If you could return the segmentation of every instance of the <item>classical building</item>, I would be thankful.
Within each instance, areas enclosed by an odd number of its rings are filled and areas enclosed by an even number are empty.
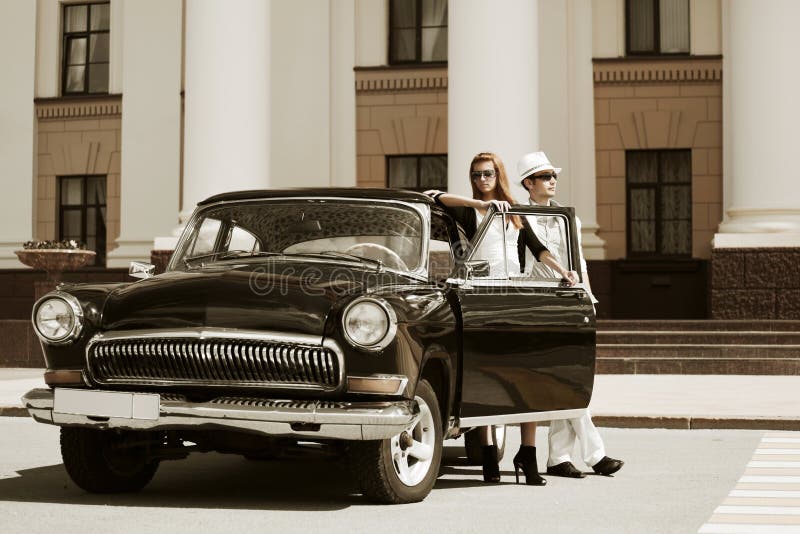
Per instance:
[[[79,239],[98,252],[92,277],[115,277],[131,261],[166,254],[196,202],[212,194],[233,189],[332,186],[438,188],[468,194],[467,167],[474,152],[497,151],[512,175],[520,155],[541,148],[561,167],[558,200],[575,207],[583,222],[583,243],[603,317],[800,318],[800,172],[792,157],[800,115],[800,72],[786,56],[800,47],[800,3],[793,0],[444,0],[5,0],[0,6],[0,57],[4,82],[0,88],[0,179],[4,192],[0,214],[0,296],[10,310],[29,308],[32,296],[18,288],[27,275],[13,251],[29,239]]]

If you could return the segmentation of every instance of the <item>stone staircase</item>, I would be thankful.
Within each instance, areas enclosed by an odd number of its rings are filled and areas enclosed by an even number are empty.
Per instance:
[[[598,320],[597,337],[597,372],[607,374],[724,374],[747,375],[800,375],[800,320],[771,320],[763,321],[741,320]]]

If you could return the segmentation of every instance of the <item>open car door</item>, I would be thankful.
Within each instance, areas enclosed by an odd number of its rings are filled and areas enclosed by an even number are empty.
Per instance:
[[[559,261],[569,270],[580,271],[578,244],[573,208],[514,206],[509,213],[489,211],[478,229],[466,261],[456,276],[448,280],[460,303],[463,322],[462,341],[462,381],[460,423],[463,427],[579,417],[590,404],[595,368],[596,323],[592,297],[582,282],[572,287],[565,286],[560,277],[528,255],[525,273],[519,272],[519,263],[515,257],[516,243],[499,249],[496,242],[500,234],[505,246],[514,234],[512,216],[523,218],[526,224],[520,232],[530,232],[534,224],[547,222],[548,231],[561,232],[562,250]],[[498,265],[496,251],[491,262],[482,257],[485,253],[484,239],[495,240],[494,249],[505,250],[503,265]]]

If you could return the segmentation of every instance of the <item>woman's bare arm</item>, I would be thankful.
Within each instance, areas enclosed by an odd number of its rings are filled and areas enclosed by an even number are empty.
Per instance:
[[[498,211],[504,212],[510,210],[510,204],[504,201],[494,200],[485,201],[454,194],[443,192],[436,190],[429,190],[424,193],[435,198],[444,205],[448,207],[467,207],[485,210],[494,205]]]

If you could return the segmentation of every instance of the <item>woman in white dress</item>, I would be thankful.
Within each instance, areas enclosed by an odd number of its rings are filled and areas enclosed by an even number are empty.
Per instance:
[[[437,191],[426,191],[461,224],[469,240],[473,238],[489,207],[493,206],[500,211],[508,211],[514,200],[510,192],[509,182],[501,159],[495,153],[483,152],[476,155],[471,162],[469,175],[473,193],[473,198]],[[557,272],[573,286],[578,280],[577,273],[565,269],[540,242],[530,228],[524,226],[519,216],[510,216],[503,228],[503,218],[495,218],[481,244],[475,252],[473,258],[489,260],[490,278],[504,278],[521,272],[518,254],[518,241],[522,230],[521,238],[537,259]],[[547,482],[538,473],[535,444],[536,422],[520,423],[522,445],[513,460],[515,471],[523,469],[527,485],[543,485]],[[481,427],[475,431],[481,432],[483,476],[485,482],[500,482],[500,477],[497,446],[492,444],[490,427]]]

